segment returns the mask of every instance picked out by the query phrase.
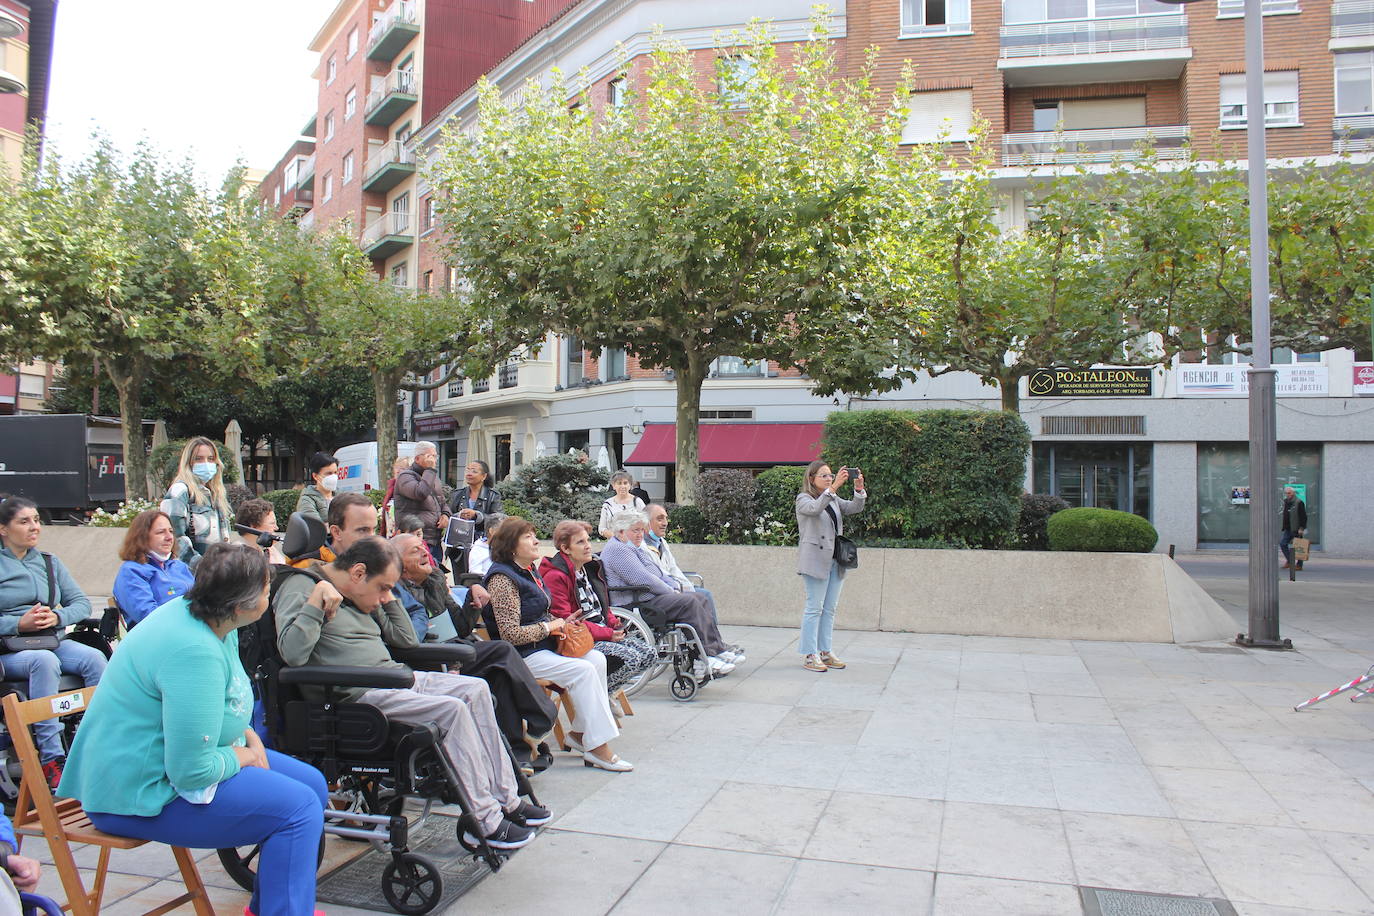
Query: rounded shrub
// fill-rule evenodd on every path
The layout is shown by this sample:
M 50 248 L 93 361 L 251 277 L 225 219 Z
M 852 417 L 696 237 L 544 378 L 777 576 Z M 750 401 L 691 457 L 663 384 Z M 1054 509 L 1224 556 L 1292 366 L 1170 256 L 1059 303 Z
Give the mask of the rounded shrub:
M 712 542 L 737 544 L 748 543 L 758 520 L 755 483 L 752 475 L 745 471 L 736 469 L 712 469 L 701 472 L 696 483 L 696 505 L 702 512 L 710 527 L 708 534 Z
M 1049 547 L 1056 551 L 1130 552 L 1151 552 L 1158 540 L 1158 533 L 1149 521 L 1132 513 L 1098 508 L 1081 507 L 1062 510 L 1051 516 L 1046 525 Z
M 782 525 L 770 540 L 784 546 L 797 545 L 799 532 L 795 509 L 796 498 L 801 489 L 805 474 L 805 468 L 800 466 L 776 466 L 760 473 L 755 479 L 756 491 L 755 501 L 762 521 L 766 524 L 775 522 Z
M 679 505 L 670 503 L 665 505 L 669 519 L 669 531 L 668 536 L 671 540 L 689 544 L 703 544 L 707 542 L 707 537 L 711 530 L 711 526 L 705 515 L 697 505 Z

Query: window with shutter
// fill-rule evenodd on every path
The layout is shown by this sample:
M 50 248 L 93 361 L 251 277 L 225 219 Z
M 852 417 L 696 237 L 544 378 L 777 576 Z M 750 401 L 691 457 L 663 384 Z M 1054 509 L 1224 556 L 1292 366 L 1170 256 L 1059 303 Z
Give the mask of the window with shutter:
M 952 142 L 968 140 L 972 133 L 973 119 L 972 90 L 967 89 L 915 92 L 908 99 L 908 118 L 903 130 L 901 142 L 907 144 L 939 141 Z

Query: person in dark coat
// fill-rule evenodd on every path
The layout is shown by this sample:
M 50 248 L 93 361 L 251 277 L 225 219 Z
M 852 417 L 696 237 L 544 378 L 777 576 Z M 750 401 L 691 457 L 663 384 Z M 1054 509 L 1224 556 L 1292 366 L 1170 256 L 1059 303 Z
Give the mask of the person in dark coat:
M 1293 549 L 1291 543 L 1294 537 L 1305 537 L 1308 522 L 1306 509 L 1304 501 L 1297 498 L 1295 488 L 1285 486 L 1282 510 L 1280 548 L 1286 560 L 1280 568 L 1288 568 L 1294 565 Z M 1302 569 L 1301 563 L 1297 563 L 1297 568 Z
M 434 557 L 441 557 L 440 541 L 449 521 L 442 486 L 437 473 L 437 448 L 432 442 L 417 442 L 413 463 L 396 477 L 394 495 L 394 512 L 397 519 L 404 515 L 415 515 L 423 525 L 423 537 Z

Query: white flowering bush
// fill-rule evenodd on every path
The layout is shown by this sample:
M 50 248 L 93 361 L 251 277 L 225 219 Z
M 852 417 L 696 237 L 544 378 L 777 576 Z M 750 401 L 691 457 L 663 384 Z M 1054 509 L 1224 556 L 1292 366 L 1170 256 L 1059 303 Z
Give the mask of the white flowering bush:
M 103 509 L 97 509 L 87 523 L 92 527 L 111 528 L 128 528 L 136 516 L 145 511 L 158 508 L 158 504 L 152 501 L 144 499 L 134 499 L 122 502 L 115 512 L 107 512 Z

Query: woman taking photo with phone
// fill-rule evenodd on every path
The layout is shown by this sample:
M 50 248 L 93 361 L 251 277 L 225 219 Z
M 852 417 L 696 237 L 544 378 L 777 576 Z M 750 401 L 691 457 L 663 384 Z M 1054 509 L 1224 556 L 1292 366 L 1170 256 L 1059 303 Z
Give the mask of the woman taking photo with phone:
M 867 500 L 863 472 L 855 467 L 853 499 L 842 499 L 838 491 L 851 477 L 851 468 L 843 468 L 835 475 L 825 461 L 817 460 L 808 465 L 802 489 L 795 502 L 799 531 L 798 573 L 802 576 L 806 594 L 799 649 L 805 669 L 818 672 L 847 667 L 832 653 L 832 634 L 835 610 L 846 570 L 835 558 L 836 541 L 844 532 L 844 516 L 859 513 Z

